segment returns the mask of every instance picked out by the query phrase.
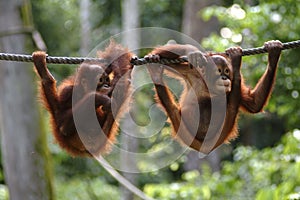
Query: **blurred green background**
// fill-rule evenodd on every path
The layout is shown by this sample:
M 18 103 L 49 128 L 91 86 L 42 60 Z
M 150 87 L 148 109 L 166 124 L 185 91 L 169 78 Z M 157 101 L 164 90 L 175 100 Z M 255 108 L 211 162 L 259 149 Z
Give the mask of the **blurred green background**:
M 239 122 L 240 137 L 230 144 L 222 146 L 205 159 L 200 159 L 196 151 L 184 155 L 170 165 L 154 172 L 135 174 L 130 179 L 134 184 L 149 196 L 158 199 L 194 200 L 207 199 L 255 199 L 259 200 L 272 199 L 300 199 L 300 103 L 299 99 L 300 83 L 300 63 L 298 59 L 300 54 L 300 49 L 282 51 L 274 90 L 271 98 L 263 113 L 254 115 L 241 114 Z M 206 1 L 188 0 L 143 0 L 135 2 L 136 8 L 129 11 L 138 15 L 138 27 L 162 27 L 178 31 L 187 34 L 201 44 L 204 49 L 217 52 L 224 52 L 226 48 L 238 45 L 244 48 L 260 47 L 268 40 L 279 40 L 283 42 L 298 40 L 300 36 L 300 0 L 281 1 L 277 0 L 249 0 L 245 1 L 221 0 Z M 95 47 L 94 45 L 124 30 L 123 14 L 126 1 L 114 0 L 89 0 L 88 9 L 84 10 L 80 0 L 32 0 L 27 2 L 32 12 L 30 23 L 41 35 L 46 45 L 48 54 L 52 56 L 84 56 L 82 26 L 83 21 L 80 13 L 88 12 L 88 37 L 87 52 Z M 52 199 L 64 200 L 69 199 L 140 199 L 129 193 L 109 174 L 94 159 L 72 158 L 64 152 L 54 143 L 48 124 L 48 113 L 43 110 L 42 114 L 47 134 L 47 140 L 45 144 L 49 149 L 48 165 L 51 171 Z M 243 57 L 243 63 L 242 72 L 248 84 L 254 86 L 264 71 L 267 63 L 267 54 Z M 136 101 L 140 108 L 139 114 L 134 117 L 139 124 L 149 124 L 148 105 L 154 102 L 153 97 L 154 93 L 150 85 L 135 95 Z M 49 65 L 50 70 L 59 82 L 73 72 L 75 68 L 65 65 Z M 6 183 L 2 164 L 1 163 L 0 190 L 0 199 L 8 199 L 8 188 Z M 27 40 L 26 52 L 30 54 L 36 48 L 31 39 Z M 141 143 L 136 147 L 144 150 L 148 148 L 147 144 Z M 163 131 L 169 137 L 170 127 L 166 126 Z M 156 163 L 147 163 L 151 166 Z M 140 52 L 140 57 L 145 53 Z

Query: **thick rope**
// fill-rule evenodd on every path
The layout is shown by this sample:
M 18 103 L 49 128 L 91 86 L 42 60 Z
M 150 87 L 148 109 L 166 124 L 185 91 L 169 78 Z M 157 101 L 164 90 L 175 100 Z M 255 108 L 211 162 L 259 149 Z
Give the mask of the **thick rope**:
M 79 64 L 83 62 L 105 62 L 105 60 L 100 58 L 75 57 L 57 57 L 47 56 L 46 61 L 47 63 L 58 64 Z M 0 60 L 12 61 L 25 62 L 33 62 L 33 59 L 31 55 L 14 54 L 4 53 L 0 53 Z M 259 48 L 255 48 L 243 49 L 243 56 L 248 56 L 258 54 L 266 53 L 268 51 L 263 47 L 257 47 Z M 177 64 L 179 63 L 188 62 L 187 56 L 183 56 L 177 59 L 160 59 L 159 61 L 155 61 L 156 63 L 165 64 Z M 143 65 L 149 63 L 153 63 L 154 61 L 152 60 L 148 60 L 144 58 L 139 58 L 135 57 L 130 61 L 134 65 Z M 283 43 L 283 47 L 282 50 L 291 49 L 300 47 L 300 40 L 296 40 L 298 41 L 286 42 L 288 43 Z
M 79 64 L 83 62 L 102 62 L 106 61 L 104 59 L 96 58 L 92 58 L 74 57 L 56 57 L 48 56 L 46 57 L 46 61 L 47 63 L 58 64 Z M 4 53 L 0 53 L 0 60 L 12 61 L 25 62 L 33 62 L 33 59 L 31 55 L 14 54 Z
M 257 48 L 243 49 L 243 54 L 241 55 L 246 56 L 258 54 L 267 53 L 267 49 L 266 49 L 263 47 L 259 47 Z M 283 43 L 283 47 L 282 50 L 297 48 L 299 48 L 300 46 L 300 40 L 296 40 L 298 41 L 286 42 L 288 43 Z

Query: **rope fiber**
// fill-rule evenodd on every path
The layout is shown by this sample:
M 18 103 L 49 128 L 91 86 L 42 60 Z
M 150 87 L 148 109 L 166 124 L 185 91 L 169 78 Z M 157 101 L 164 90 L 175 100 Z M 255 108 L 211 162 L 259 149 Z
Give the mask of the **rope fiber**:
M 46 61 L 47 63 L 58 64 L 79 64 L 83 62 L 105 62 L 105 60 L 100 58 L 77 57 L 57 57 L 47 56 Z M 0 53 L 0 60 L 10 61 L 25 62 L 33 62 L 33 59 L 31 55 L 14 54 L 6 53 Z M 243 49 L 243 56 L 248 56 L 258 54 L 266 53 L 268 51 L 263 47 L 257 47 L 259 48 L 255 48 Z M 187 56 L 183 56 L 177 59 L 161 59 L 158 61 L 156 61 L 156 63 L 165 64 L 176 64 L 186 62 L 188 61 Z M 131 63 L 134 65 L 143 65 L 149 63 L 153 63 L 153 61 L 151 60 L 147 60 L 147 59 L 135 57 L 131 59 Z M 283 47 L 282 50 L 291 49 L 300 47 L 300 40 L 296 40 L 298 41 L 286 42 L 288 43 L 283 43 Z

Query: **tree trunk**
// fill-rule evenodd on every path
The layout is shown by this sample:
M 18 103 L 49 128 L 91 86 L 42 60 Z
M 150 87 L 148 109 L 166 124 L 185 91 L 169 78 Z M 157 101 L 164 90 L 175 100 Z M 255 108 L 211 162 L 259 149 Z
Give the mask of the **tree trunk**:
M 121 158 L 121 163 L 123 171 L 123 176 L 130 182 L 135 186 L 136 180 L 136 174 L 132 173 L 128 173 L 125 171 L 134 171 L 136 168 L 136 159 L 126 152 L 136 152 L 138 147 L 138 140 L 133 137 L 121 132 L 121 139 L 122 149 Z M 130 30 L 139 27 L 139 9 L 138 0 L 124 0 L 123 2 L 122 13 L 123 31 Z M 140 36 L 138 31 L 130 31 L 130 34 L 125 34 L 123 38 L 123 44 L 127 46 L 129 49 L 134 50 L 138 49 L 139 45 L 139 40 Z M 133 197 L 133 193 L 126 188 L 127 187 L 121 186 L 121 200 L 130 200 L 134 199 Z M 123 121 L 122 119 L 122 124 L 126 125 L 126 119 L 125 117 Z
M 122 12 L 122 17 L 123 31 L 132 30 L 139 27 L 140 26 L 139 15 L 139 4 L 138 6 L 139 1 L 137 0 L 125 0 L 123 1 Z M 139 46 L 140 40 L 140 38 L 139 31 L 130 31 L 130 34 L 124 34 L 123 40 L 123 44 L 127 46 L 130 50 L 131 49 L 137 50 Z
M 81 18 L 80 16 L 81 22 L 81 44 L 80 51 L 81 55 L 85 56 L 89 53 L 90 49 L 90 36 L 91 38 L 90 31 L 90 23 L 89 19 L 90 13 L 90 0 L 80 0 L 80 12 Z
M 203 1 L 195 0 L 186 0 L 185 2 L 183 15 L 182 28 L 183 33 L 184 33 L 196 40 L 200 42 L 203 38 L 208 36 L 212 33 L 210 32 L 215 32 L 219 28 L 219 24 L 217 18 L 213 18 L 207 22 L 202 19 L 199 14 L 199 11 L 204 8 L 215 4 L 220 6 L 220 0 Z
M 50 166 L 47 157 L 46 138 L 44 132 L 36 98 L 36 85 L 33 74 L 32 65 L 16 62 L 12 62 L 0 61 L 0 121 L 2 149 L 2 155 L 5 174 L 5 181 L 8 186 L 11 200 L 19 200 L 23 199 L 30 200 L 52 199 L 52 187 L 50 177 Z M 23 5 L 24 1 L 18 0 L 10 1 L 4 0 L 0 0 L 0 32 L 7 31 L 17 27 L 21 29 L 23 24 L 20 15 L 20 9 Z M 25 34 L 9 35 L 9 34 L 0 38 L 0 52 L 24 53 Z

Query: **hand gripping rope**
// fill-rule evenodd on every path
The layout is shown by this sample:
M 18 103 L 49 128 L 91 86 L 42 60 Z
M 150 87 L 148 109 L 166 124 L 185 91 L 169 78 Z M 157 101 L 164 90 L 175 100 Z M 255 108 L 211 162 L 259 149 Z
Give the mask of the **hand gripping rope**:
M 104 62 L 106 61 L 100 58 L 74 57 L 57 57 L 47 56 L 46 61 L 47 63 L 58 64 L 79 64 L 83 62 Z M 4 53 L 0 53 L 0 60 L 12 61 L 25 62 L 33 62 L 33 59 L 31 55 L 14 54 Z M 156 61 L 156 63 L 165 64 L 176 64 L 186 62 L 188 61 L 187 56 L 183 56 L 177 59 L 161 59 L 158 61 Z M 268 51 L 263 47 L 257 47 L 259 48 L 255 48 L 243 49 L 243 56 L 247 56 L 252 55 L 265 53 Z M 300 47 L 300 40 L 296 40 L 298 41 L 286 42 L 288 43 L 283 43 L 283 47 L 282 50 L 291 49 Z M 153 61 L 151 60 L 147 60 L 143 58 L 139 58 L 135 57 L 131 59 L 131 63 L 134 65 L 143 65 L 149 63 L 153 63 Z

